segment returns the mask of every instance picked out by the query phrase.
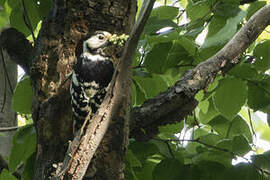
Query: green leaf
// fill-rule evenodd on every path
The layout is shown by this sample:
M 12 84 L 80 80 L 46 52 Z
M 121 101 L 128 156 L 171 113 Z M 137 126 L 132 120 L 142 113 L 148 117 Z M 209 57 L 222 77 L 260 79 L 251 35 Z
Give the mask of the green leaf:
M 132 73 L 133 73 L 133 76 L 136 76 L 144 78 L 151 78 L 152 76 L 150 72 L 149 74 L 149 72 L 142 69 L 134 69 Z
M 231 3 L 234 4 L 238 4 L 239 5 L 242 0 L 221 0 L 221 2 L 231 4 Z
M 146 161 L 146 162 L 143 166 L 142 168 L 138 168 L 134 169 L 136 177 L 140 180 L 145 179 L 149 179 L 149 180 L 153 179 L 152 177 L 152 173 L 157 163 L 156 163 L 152 161 Z
M 232 144 L 232 151 L 238 155 L 243 156 L 251 150 L 251 148 L 246 138 L 242 135 L 237 135 L 239 136 L 235 136 L 233 139 Z
M 263 84 L 261 84 L 257 82 L 249 82 L 248 85 L 248 101 L 247 103 L 249 107 L 255 110 L 255 111 L 260 110 L 267 112 L 268 109 L 270 109 L 270 93 L 269 95 L 270 89 L 264 89 L 267 87 Z
M 36 168 L 34 168 L 36 156 L 36 153 L 34 153 L 25 161 L 24 168 L 22 176 L 22 180 L 29 180 L 34 179 L 34 169 Z
M 199 141 L 205 143 L 209 145 L 214 145 L 219 141 L 221 140 L 221 136 L 211 133 L 212 134 L 209 134 L 202 136 L 199 137 Z
M 208 124 L 211 125 L 212 128 L 217 132 L 218 132 L 218 134 L 224 137 L 226 137 L 227 133 L 230 123 L 230 121 L 222 116 L 220 115 L 216 117 L 211 120 Z
M 149 98 L 153 97 L 157 95 L 161 92 L 165 91 L 168 87 L 169 85 L 162 76 L 158 75 L 152 74 L 152 78 L 143 78 L 136 76 L 133 77 L 136 81 L 142 87 L 144 92 L 145 92 L 147 98 Z
M 31 86 L 30 78 L 28 76 L 24 78 L 18 83 L 18 84 L 15 90 L 12 101 L 13 105 L 13 107 L 14 111 L 19 112 L 25 114 L 30 114 L 31 112 L 32 98 L 33 94 Z
M 259 74 L 258 71 L 249 64 L 245 63 L 241 63 L 243 64 L 240 64 L 231 69 L 228 73 L 229 74 L 234 76 L 235 77 L 246 80 L 261 80 L 263 76 L 264 75 Z
M 225 149 L 230 152 L 232 152 L 233 147 L 232 140 L 228 139 L 223 139 L 219 141 L 216 145 L 216 147 L 220 148 Z
M 210 150 L 210 149 L 204 152 L 200 153 L 198 157 L 196 157 L 197 161 L 210 161 L 222 164 L 223 165 L 226 167 L 230 167 L 231 165 L 231 163 L 233 156 L 231 153 L 218 150 Z
M 208 30 L 206 37 L 207 38 L 209 38 L 214 35 L 224 27 L 226 23 L 227 18 L 222 16 L 216 15 L 211 19 L 211 22 L 209 23 Z
M 18 179 L 14 177 L 8 170 L 4 169 L 3 169 L 0 174 L 0 180 L 16 180 Z
M 199 112 L 199 116 L 198 118 L 199 122 L 204 123 L 202 124 L 206 124 L 210 121 L 216 116 L 220 113 L 216 110 L 216 109 L 213 103 L 212 98 L 208 101 L 209 103 L 207 112 L 203 112 L 202 108 Z
M 170 31 L 162 32 L 162 33 L 158 35 L 154 35 L 150 36 L 151 35 L 146 36 L 147 42 L 148 43 L 152 46 L 157 43 L 163 43 L 170 42 L 174 40 L 178 39 L 179 35 L 180 28 L 176 28 Z
M 9 7 L 11 7 L 13 9 L 19 5 L 20 3 L 20 1 L 16 0 L 6 0 L 7 3 Z
M 197 51 L 197 46 L 195 42 L 193 41 L 192 41 L 186 37 L 184 36 L 180 36 L 180 38 L 178 39 L 183 48 L 191 55 L 194 56 Z
M 199 48 L 199 57 L 196 63 L 199 63 L 209 58 L 218 52 L 224 45 L 225 44 L 220 44 L 216 46 L 211 46 L 206 48 L 202 47 Z
M 252 143 L 252 135 L 248 125 L 245 120 L 241 118 L 241 117 L 237 115 L 232 121 L 229 128 L 227 133 L 228 137 L 229 138 L 233 139 L 234 137 L 238 135 L 242 135 L 246 137 L 247 138 L 249 143 Z
M 35 152 L 36 144 L 36 135 L 34 127 L 30 125 L 26 125 L 18 130 L 14 136 L 13 139 L 13 148 L 12 148 L 10 157 L 9 162 L 9 167 L 11 172 L 15 171 L 15 170 L 20 163 L 22 162 L 26 163 L 27 159 Z
M 246 103 L 247 95 L 247 86 L 246 82 L 235 78 L 225 78 L 221 80 L 220 80 L 218 86 L 214 95 L 213 96 L 214 104 L 218 111 L 222 113 L 223 115 L 229 119 L 232 119 L 240 110 L 242 106 Z
M 131 84 L 132 98 L 131 96 L 132 107 L 136 106 L 136 88 L 134 84 L 134 83 Z
M 148 19 L 144 28 L 144 32 L 142 33 L 147 34 L 154 34 L 159 30 L 166 27 L 173 27 L 177 28 L 179 26 L 171 20 L 167 19 L 159 19 L 155 16 L 153 17 L 151 17 Z
M 261 179 L 260 173 L 259 173 L 257 169 L 253 166 L 249 164 L 243 163 L 241 163 L 237 165 L 236 166 L 229 169 L 224 176 L 223 180 L 230 179 L 235 180 L 239 179 L 248 180 L 257 180 Z
M 167 179 L 172 180 L 176 180 L 180 179 L 183 175 L 183 164 L 178 161 L 179 160 L 173 159 L 164 159 L 156 166 L 153 172 L 153 180 L 162 180 Z
M 209 108 L 209 104 L 210 104 L 208 100 L 203 100 L 205 101 L 200 101 L 198 105 L 198 107 L 203 114 L 206 114 Z
M 248 8 L 247 11 L 247 20 L 257 11 L 261 8 L 266 5 L 266 2 L 264 1 L 258 1 L 251 3 Z
M 262 154 L 255 155 L 251 157 L 251 159 L 253 163 L 254 164 L 259 167 L 269 172 L 270 170 L 270 151 L 267 151 Z
M 0 29 L 1 29 L 7 26 L 9 22 L 9 18 L 8 13 L 4 10 L 0 10 Z
M 133 80 L 134 86 L 135 84 L 136 92 L 136 105 L 140 105 L 145 101 L 146 97 L 145 93 L 143 89 L 139 83 L 138 84 L 136 80 Z
M 187 44 L 184 44 L 183 40 L 175 40 L 174 39 L 173 44 L 169 52 L 165 63 L 164 68 L 166 71 L 169 67 L 170 68 L 176 67 L 179 63 L 179 65 L 184 64 L 191 64 L 191 63 L 193 59 L 189 53 L 186 49 L 188 49 Z M 191 51 L 193 51 L 192 48 L 188 50 Z M 196 51 L 195 49 L 194 51 Z M 184 47 L 185 46 L 187 47 Z
M 129 163 L 131 167 L 142 167 L 142 165 L 140 161 L 138 160 L 131 150 L 128 150 L 126 154 L 126 159 Z
M 0 0 L 0 5 L 3 6 L 6 0 Z
M 39 1 L 38 10 L 38 12 L 41 18 L 43 18 L 47 17 L 52 6 L 52 0 L 41 0 L 43 1 Z M 37 2 L 39 0 L 35 0 L 37 4 Z
M 256 45 L 256 46 L 254 50 L 254 55 L 256 58 L 254 65 L 255 68 L 260 71 L 264 71 L 263 72 L 269 69 L 270 69 L 270 56 L 269 52 L 270 46 L 270 40 L 266 40 Z
M 184 125 L 183 122 L 179 122 L 181 123 L 172 124 L 168 124 L 163 126 L 159 126 L 158 128 L 160 133 L 167 133 L 173 135 L 177 133 L 180 133 Z
M 29 28 L 26 25 L 23 16 L 23 8 L 21 4 L 22 3 L 17 3 L 16 6 L 13 7 L 10 16 L 10 25 L 18 30 L 23 33 L 27 36 L 31 33 Z M 25 7 L 33 30 L 35 30 L 36 27 L 38 23 L 41 19 L 38 12 L 38 4 L 32 1 L 25 1 Z
M 237 31 L 237 27 L 238 25 L 243 19 L 246 15 L 246 12 L 244 11 L 240 11 L 237 15 L 237 16 L 230 18 L 227 19 L 226 24 L 225 26 L 216 33 L 213 35 L 205 39 L 204 44 L 203 42 L 202 48 L 207 48 L 212 46 L 216 46 L 223 45 L 231 39 Z
M 198 163 L 199 168 L 201 173 L 201 179 L 204 180 L 221 180 L 221 177 L 225 170 L 225 167 L 221 164 L 216 162 L 206 161 L 202 161 Z M 197 179 L 199 179 L 198 177 Z
M 173 20 L 178 14 L 179 8 L 172 6 L 160 6 L 152 10 L 150 18 L 151 17 L 155 16 L 159 19 L 169 19 Z
M 172 43 L 168 42 L 170 43 L 163 43 L 155 44 L 153 48 L 151 49 L 149 53 L 147 53 L 144 64 L 149 72 L 154 73 L 160 73 L 158 74 L 164 73 L 166 69 L 164 68 L 166 63 L 167 56 L 172 46 Z
M 142 164 L 146 161 L 147 157 L 148 157 L 155 154 L 159 152 L 159 151 L 156 145 L 153 144 L 148 142 L 134 142 L 129 145 L 129 149 L 132 151 L 135 156 Z
M 187 164 L 189 165 L 185 165 L 183 171 L 184 172 L 181 176 L 181 180 L 195 180 L 200 179 L 201 173 L 201 172 L 198 167 L 197 165 Z
M 191 21 L 194 21 L 204 17 L 211 12 L 210 9 L 212 7 L 208 6 L 210 5 L 204 2 L 200 1 L 196 3 L 189 2 L 186 9 L 187 15 L 189 19 L 190 17 Z
M 223 3 L 219 3 L 217 7 L 215 9 L 215 14 L 220 16 L 229 17 L 233 17 L 237 15 L 241 10 L 242 9 L 240 9 L 238 4 Z

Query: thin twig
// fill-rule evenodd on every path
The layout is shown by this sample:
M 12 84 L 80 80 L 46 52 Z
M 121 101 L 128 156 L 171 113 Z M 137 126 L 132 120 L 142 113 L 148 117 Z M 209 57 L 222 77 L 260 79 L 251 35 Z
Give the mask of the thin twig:
M 250 126 L 252 131 L 252 133 L 255 137 L 256 139 L 256 134 L 254 129 L 251 117 L 251 113 L 249 107 L 248 109 L 248 113 Z
M 200 140 L 199 138 L 195 139 L 159 139 L 155 138 L 155 140 L 163 141 L 165 143 L 174 141 L 172 142 L 178 142 L 182 141 L 193 142 L 204 145 L 204 146 L 221 151 L 229 153 L 233 155 L 233 156 L 237 156 L 243 158 L 245 160 L 256 169 L 268 175 L 270 175 L 270 172 L 265 170 L 264 170 L 258 166 L 249 159 L 243 156 L 239 155 L 238 154 L 227 149 L 218 147 L 210 144 L 205 143 L 201 141 Z

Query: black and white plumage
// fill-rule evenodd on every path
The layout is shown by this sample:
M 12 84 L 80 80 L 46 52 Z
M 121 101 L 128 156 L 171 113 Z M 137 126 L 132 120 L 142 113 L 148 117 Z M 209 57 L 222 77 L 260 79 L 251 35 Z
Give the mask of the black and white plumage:
M 73 68 L 72 76 L 72 80 L 70 88 L 71 98 L 71 102 L 73 114 L 75 118 L 75 128 L 78 129 L 82 125 L 88 114 L 90 111 L 90 118 L 96 112 L 103 100 L 106 94 L 108 86 L 112 78 L 114 71 L 114 66 L 112 61 L 110 57 L 106 56 L 103 50 L 108 45 L 111 34 L 107 32 L 103 31 L 96 31 L 90 38 L 83 42 L 83 52 L 77 60 L 77 61 Z

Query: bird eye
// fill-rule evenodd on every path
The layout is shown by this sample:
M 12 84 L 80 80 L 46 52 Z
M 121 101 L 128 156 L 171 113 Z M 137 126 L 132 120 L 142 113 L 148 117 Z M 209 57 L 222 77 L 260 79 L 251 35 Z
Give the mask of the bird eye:
M 104 38 L 104 36 L 102 35 L 98 35 L 98 39 L 101 40 L 105 39 Z

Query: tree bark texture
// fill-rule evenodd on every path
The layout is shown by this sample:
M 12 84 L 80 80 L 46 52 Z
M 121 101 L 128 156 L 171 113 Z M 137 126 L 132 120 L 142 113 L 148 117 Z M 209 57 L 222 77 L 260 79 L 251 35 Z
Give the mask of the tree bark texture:
M 82 40 L 97 30 L 105 30 L 113 34 L 114 33 L 120 34 L 124 33 L 128 34 L 135 19 L 136 11 L 136 1 L 130 0 L 126 1 L 122 0 L 109 0 L 93 1 L 89 0 L 79 1 L 71 0 L 67 1 L 63 0 L 56 1 L 48 18 L 44 20 L 39 35 L 35 44 L 30 74 L 34 91 L 33 110 L 33 117 L 37 132 L 37 156 L 35 174 L 35 179 L 49 179 L 53 177 L 53 173 L 63 160 L 66 151 L 69 144 L 68 141 L 73 139 L 72 128 L 72 116 L 70 104 L 69 86 L 69 82 L 65 83 L 64 82 L 71 72 L 75 57 L 81 53 L 81 48 Z M 116 123 L 113 127 L 109 128 L 109 132 L 105 137 L 94 159 L 94 165 L 90 165 L 90 172 L 92 179 L 117 179 L 123 175 L 124 152 L 121 148 L 123 139 L 121 132 L 123 128 L 121 123 Z M 115 140 L 115 143 L 110 143 Z

